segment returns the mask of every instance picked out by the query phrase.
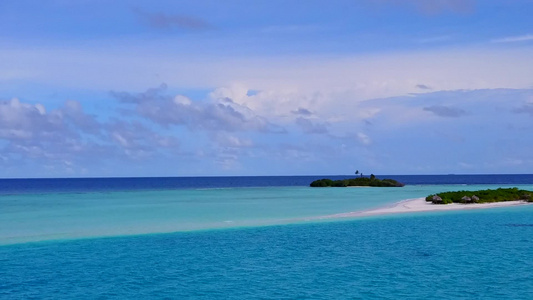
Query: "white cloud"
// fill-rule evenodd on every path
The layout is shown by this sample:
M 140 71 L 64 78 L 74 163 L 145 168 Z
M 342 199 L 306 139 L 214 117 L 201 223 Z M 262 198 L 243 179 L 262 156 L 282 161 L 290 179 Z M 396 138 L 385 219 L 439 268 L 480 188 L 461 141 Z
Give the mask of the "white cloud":
M 250 139 L 246 138 L 240 138 L 236 136 L 223 133 L 218 133 L 215 138 L 219 146 L 223 147 L 232 148 L 246 148 L 254 146 L 254 142 Z
M 533 34 L 525 34 L 527 35 L 517 36 L 513 36 L 496 39 L 492 40 L 493 43 L 509 43 L 520 42 L 529 41 L 533 40 Z
M 130 145 L 130 144 L 127 139 L 123 137 L 120 133 L 116 132 L 112 132 L 111 135 L 111 137 L 117 141 L 122 147 L 129 147 Z
M 371 140 L 369 136 L 367 134 L 360 132 L 359 131 L 356 136 L 361 143 L 365 145 L 369 145 L 371 144 Z
M 179 145 L 177 139 L 171 136 L 163 136 L 148 129 L 140 123 L 132 123 L 124 120 L 109 122 L 98 122 L 96 117 L 86 113 L 79 102 L 71 100 L 65 102 L 64 106 L 58 109 L 47 111 L 45 105 L 25 103 L 15 98 L 8 101 L 0 101 L 0 149 L 2 156 L 0 163 L 5 173 L 1 176 L 16 176 L 18 171 L 15 166 L 33 165 L 32 171 L 25 176 L 49 176 L 47 169 L 59 174 L 78 175 L 86 174 L 87 169 L 93 170 L 111 161 L 123 160 L 125 155 L 127 159 L 142 159 L 178 149 Z
M 40 137 L 54 135 L 58 139 L 62 135 L 68 135 L 67 129 L 63 126 L 61 113 L 57 111 L 46 114 L 44 107 L 40 104 L 35 105 L 21 102 L 16 97 L 8 101 L 4 101 L 0 102 L 0 138 L 9 139 L 15 139 L 28 140 L 37 139 Z
M 177 105 L 189 106 L 193 103 L 192 102 L 189 98 L 182 95 L 176 95 L 173 100 L 173 102 Z
M 129 158 L 137 160 L 142 159 L 146 159 L 160 154 L 168 149 L 172 151 L 177 151 L 179 147 L 179 143 L 176 137 L 168 136 L 163 136 L 149 129 L 140 122 L 131 122 L 124 120 L 118 120 L 104 125 L 106 132 L 110 139 L 121 147 L 116 148 L 118 153 L 123 153 Z
M 115 92 L 113 94 L 117 99 L 124 103 L 134 105 L 134 110 L 140 115 L 158 124 L 165 126 L 186 126 L 192 129 L 206 130 L 211 131 L 260 131 L 269 132 L 274 131 L 279 132 L 283 130 L 274 125 L 261 116 L 256 114 L 249 107 L 234 102 L 231 97 L 242 98 L 242 94 L 229 93 L 225 93 L 219 89 L 211 94 L 212 98 L 210 102 L 198 101 L 193 102 L 189 99 L 183 96 L 177 96 L 173 97 L 165 94 L 166 85 L 162 85 L 158 88 L 150 89 L 143 93 L 136 94 L 132 94 L 124 92 L 119 93 Z M 222 89 L 228 91 L 234 91 L 227 89 Z
M 309 109 L 301 110 L 291 108 L 286 119 L 287 134 L 279 134 L 258 130 L 227 130 L 246 126 L 246 122 L 235 125 L 231 121 L 223 126 L 221 115 L 215 122 L 219 128 L 202 125 L 163 128 L 164 124 L 146 117 L 137 121 L 138 117 L 117 114 L 108 121 L 99 121 L 85 112 L 77 101 L 67 101 L 61 109 L 47 110 L 45 106 L 16 100 L 0 102 L 0 142 L 2 171 L 12 174 L 15 163 L 23 161 L 46 173 L 45 168 L 62 175 L 99 174 L 98 169 L 110 165 L 123 164 L 124 168 L 106 171 L 108 175 L 125 174 L 136 168 L 141 171 L 149 165 L 160 164 L 159 170 L 170 170 L 168 175 L 180 175 L 178 166 L 188 166 L 189 173 L 206 175 L 205 170 L 216 170 L 217 174 L 257 174 L 257 167 L 268 174 L 293 171 L 307 173 L 326 172 L 356 167 L 379 172 L 415 173 L 420 172 L 442 173 L 475 170 L 479 172 L 493 172 L 496 166 L 505 166 L 517 172 L 532 167 L 528 152 L 532 90 L 499 89 L 495 90 L 471 90 L 427 93 L 359 102 L 353 105 L 354 113 L 346 112 L 347 117 L 332 123 L 319 111 Z M 187 113 L 193 109 L 206 109 L 193 99 L 165 95 L 161 88 L 138 94 L 121 93 L 120 110 L 126 106 L 148 105 L 155 111 L 168 111 L 169 105 L 177 105 Z M 223 103 L 236 105 L 226 98 L 212 98 L 201 105 L 215 106 Z M 438 116 L 460 116 L 467 112 L 469 116 L 461 118 L 443 118 Z M 518 162 L 512 165 L 502 161 L 500 153 L 505 153 L 505 160 Z M 441 164 L 433 158 L 438 156 L 450 163 Z M 331 156 L 338 158 L 338 163 L 330 161 Z M 243 93 L 235 92 L 234 97 L 242 97 Z M 229 114 L 230 120 L 234 111 L 221 111 Z M 347 110 L 342 104 L 337 111 Z M 230 91 L 217 96 L 231 95 Z M 199 114 L 206 117 L 213 114 Z M 243 101 L 251 101 L 248 96 Z

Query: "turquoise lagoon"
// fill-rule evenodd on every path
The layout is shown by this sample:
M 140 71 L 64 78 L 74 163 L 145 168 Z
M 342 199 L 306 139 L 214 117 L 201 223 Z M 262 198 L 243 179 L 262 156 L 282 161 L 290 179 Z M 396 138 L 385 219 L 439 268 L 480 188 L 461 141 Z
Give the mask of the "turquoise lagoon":
M 479 210 L 420 213 L 322 221 L 316 217 L 386 206 L 405 199 L 423 197 L 428 194 L 446 190 L 508 187 L 508 184 L 477 185 L 429 184 L 407 186 L 403 188 L 333 188 L 315 189 L 302 186 L 247 187 L 85 192 L 17 193 L 0 195 L 0 298 L 17 299 L 127 298 L 210 299 L 533 299 L 533 205 Z M 515 185 L 532 190 L 532 185 Z

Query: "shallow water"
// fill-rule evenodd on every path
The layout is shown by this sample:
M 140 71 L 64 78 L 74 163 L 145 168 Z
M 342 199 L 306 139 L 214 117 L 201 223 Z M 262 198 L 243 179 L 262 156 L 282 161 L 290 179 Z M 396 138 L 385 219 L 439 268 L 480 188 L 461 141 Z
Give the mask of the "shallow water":
M 125 235 L 254 226 L 283 224 L 309 221 L 313 219 L 318 222 L 315 217 L 362 210 L 384 206 L 405 199 L 424 197 L 434 192 L 463 189 L 496 188 L 503 185 L 413 185 L 400 188 L 330 188 L 284 187 L 228 188 L 204 189 L 151 190 L 123 192 L 47 193 L 33 194 L 5 195 L 0 197 L 0 245 L 35 241 Z

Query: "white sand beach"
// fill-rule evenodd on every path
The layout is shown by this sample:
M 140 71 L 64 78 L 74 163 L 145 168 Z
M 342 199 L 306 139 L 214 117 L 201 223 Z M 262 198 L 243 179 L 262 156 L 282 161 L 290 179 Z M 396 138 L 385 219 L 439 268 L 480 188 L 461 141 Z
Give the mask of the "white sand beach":
M 499 207 L 503 207 L 533 204 L 523 201 L 512 201 L 488 203 L 466 204 L 453 203 L 451 204 L 433 204 L 430 202 L 425 201 L 425 198 L 416 198 L 414 199 L 410 199 L 398 202 L 390 206 L 368 210 L 336 214 L 323 217 L 324 218 L 345 218 L 358 217 L 382 215 L 404 213 L 431 211 L 463 210 L 474 209 L 482 209 Z

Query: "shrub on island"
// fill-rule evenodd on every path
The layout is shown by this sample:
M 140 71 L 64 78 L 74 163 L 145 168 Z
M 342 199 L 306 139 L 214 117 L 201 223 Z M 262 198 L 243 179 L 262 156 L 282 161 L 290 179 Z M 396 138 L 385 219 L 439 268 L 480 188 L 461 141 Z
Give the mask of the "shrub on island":
M 495 190 L 487 189 L 488 190 L 468 191 L 455 191 L 433 194 L 426 197 L 426 201 L 435 204 L 464 203 L 466 204 L 473 203 L 484 203 L 497 202 L 521 200 L 529 202 L 533 202 L 533 191 L 522 190 L 515 187 L 516 188 L 499 188 Z
M 358 186 L 381 187 L 403 187 L 404 184 L 392 179 L 385 179 L 381 180 L 374 177 L 376 176 L 371 176 L 370 178 L 366 177 L 362 177 L 340 180 L 322 179 L 313 181 L 310 185 L 312 187 L 339 187 Z

